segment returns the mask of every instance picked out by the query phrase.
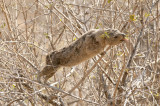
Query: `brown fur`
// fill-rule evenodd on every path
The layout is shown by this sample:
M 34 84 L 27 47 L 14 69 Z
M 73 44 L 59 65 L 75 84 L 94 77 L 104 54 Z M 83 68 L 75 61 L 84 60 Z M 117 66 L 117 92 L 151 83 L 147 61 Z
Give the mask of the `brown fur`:
M 43 70 L 39 73 L 38 78 L 39 82 L 41 78 L 43 75 L 44 77 L 44 82 L 45 82 L 56 73 L 57 70 L 62 67 L 71 67 L 80 63 L 93 57 L 98 54 L 102 52 L 106 46 L 107 45 L 115 45 L 120 43 L 124 41 L 124 34 L 117 30 L 113 29 L 93 29 L 95 30 L 91 30 L 86 33 L 80 38 L 76 41 L 67 47 L 65 47 L 59 50 L 60 51 L 55 51 L 48 55 L 47 54 L 46 61 L 46 65 Z

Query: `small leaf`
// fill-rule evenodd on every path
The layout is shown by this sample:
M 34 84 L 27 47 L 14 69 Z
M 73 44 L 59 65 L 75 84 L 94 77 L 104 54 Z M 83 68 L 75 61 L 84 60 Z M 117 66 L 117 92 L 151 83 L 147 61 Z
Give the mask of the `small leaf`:
M 17 86 L 13 84 L 14 85 L 12 85 L 14 89 L 15 87 Z
M 129 40 L 127 39 L 129 39 L 129 35 L 127 33 L 125 36 L 125 39 Z
M 56 85 L 57 88 L 60 88 L 60 86 L 58 82 Z
M 159 97 L 160 96 L 159 93 L 158 93 L 153 96 Z
M 150 16 L 150 14 L 149 13 L 145 13 L 145 15 L 144 15 L 146 18 Z
M 137 56 L 144 56 L 142 54 L 138 53 Z
M 102 38 L 106 38 L 104 37 L 110 38 L 110 37 L 107 32 L 103 32 L 105 33 L 101 35 Z
M 117 68 L 118 66 L 116 64 L 112 67 L 114 68 Z
M 107 32 L 105 32 L 105 36 L 108 38 L 110 38 L 110 37 Z
M 34 45 L 37 46 L 38 46 L 38 42 L 34 42 Z
M 119 51 L 117 54 L 117 56 L 120 56 L 124 53 L 120 51 Z
M 3 23 L 1 26 L 1 28 L 4 28 L 6 25 L 6 23 Z
M 74 5 L 70 5 L 68 6 L 72 8 L 73 6 Z
M 6 24 L 6 23 L 4 23 L 3 25 L 5 28 Z
M 95 75 L 91 75 L 90 74 L 89 79 L 96 79 L 96 76 Z
M 74 37 L 73 39 L 75 42 L 76 38 L 76 37 Z
M 51 4 L 47 7 L 51 8 L 52 6 L 52 4 Z
M 102 23 L 99 23 L 100 26 L 102 26 Z
M 33 47 L 33 45 L 31 44 L 29 44 L 29 47 Z
M 99 29 L 98 25 L 96 28 L 97 29 Z
M 125 70 L 128 74 L 129 70 L 129 69 L 125 69 Z
M 44 33 L 44 35 L 45 35 L 48 40 L 49 38 L 49 37 L 48 33 Z
M 109 3 L 113 0 L 108 0 L 108 4 Z
M 47 39 L 49 39 L 49 36 L 46 36 Z
M 107 31 L 106 33 L 105 31 L 105 35 L 108 35 Z
M 131 16 L 130 14 L 130 19 L 131 21 L 135 21 L 136 19 L 135 20 L 135 15 L 133 13 Z
M 49 34 L 48 33 L 44 33 L 45 36 Z

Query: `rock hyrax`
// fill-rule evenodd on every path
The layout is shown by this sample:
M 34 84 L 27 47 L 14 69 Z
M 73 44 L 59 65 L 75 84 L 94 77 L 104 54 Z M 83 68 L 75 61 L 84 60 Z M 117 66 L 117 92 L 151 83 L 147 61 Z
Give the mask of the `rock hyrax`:
M 71 67 L 80 63 L 93 57 L 98 54 L 102 52 L 106 46 L 107 45 L 116 45 L 123 42 L 125 39 L 125 34 L 120 32 L 119 30 L 113 29 L 94 29 L 87 32 L 81 37 L 76 41 L 70 45 L 61 49 L 57 51 L 52 52 L 51 54 L 47 55 L 46 60 L 46 65 L 41 72 L 39 72 L 38 78 L 39 82 L 42 76 L 44 77 L 44 82 L 46 82 L 49 78 L 53 76 L 58 69 L 62 67 Z

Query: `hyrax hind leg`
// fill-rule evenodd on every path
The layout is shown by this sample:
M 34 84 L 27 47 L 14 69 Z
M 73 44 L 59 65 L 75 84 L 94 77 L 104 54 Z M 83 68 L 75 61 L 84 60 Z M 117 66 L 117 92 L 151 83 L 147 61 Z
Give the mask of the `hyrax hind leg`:
M 43 76 L 44 77 L 44 81 L 42 82 L 46 83 L 48 79 L 54 75 L 58 68 L 59 67 L 55 67 L 51 65 L 46 65 L 48 66 L 45 66 L 41 72 L 39 72 L 37 80 L 40 82 L 41 82 L 41 77 Z

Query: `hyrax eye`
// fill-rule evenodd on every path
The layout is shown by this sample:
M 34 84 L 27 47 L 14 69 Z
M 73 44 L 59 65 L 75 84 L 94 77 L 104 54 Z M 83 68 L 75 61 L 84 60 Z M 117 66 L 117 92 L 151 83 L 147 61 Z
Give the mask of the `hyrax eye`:
M 118 38 L 118 36 L 114 36 L 114 38 Z

